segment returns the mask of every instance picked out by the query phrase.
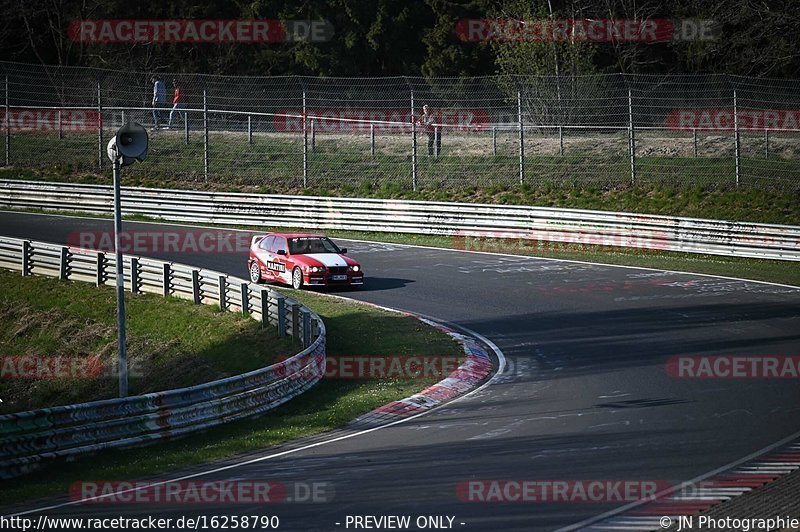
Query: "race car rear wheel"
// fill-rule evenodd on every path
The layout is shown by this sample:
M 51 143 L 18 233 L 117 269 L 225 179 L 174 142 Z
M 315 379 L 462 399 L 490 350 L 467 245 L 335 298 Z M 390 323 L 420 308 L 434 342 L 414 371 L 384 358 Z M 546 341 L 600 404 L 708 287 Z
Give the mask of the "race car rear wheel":
M 264 281 L 261 275 L 260 264 L 256 261 L 252 261 L 249 269 L 249 273 L 250 279 L 252 283 L 260 283 Z
M 303 285 L 303 277 L 301 269 L 299 267 L 295 267 L 292 273 L 292 288 L 299 290 Z

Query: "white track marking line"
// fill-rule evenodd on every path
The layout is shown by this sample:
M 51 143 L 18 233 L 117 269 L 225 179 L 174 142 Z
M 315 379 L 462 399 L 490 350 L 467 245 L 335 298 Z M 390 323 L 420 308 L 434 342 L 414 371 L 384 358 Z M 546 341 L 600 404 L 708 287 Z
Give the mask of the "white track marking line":
M 464 332 L 475 337 L 490 347 L 498 358 L 498 369 L 488 381 L 471 391 L 443 404 L 421 413 L 376 427 L 341 436 L 273 454 L 213 469 L 158 482 L 148 484 L 147 488 L 186 480 L 217 473 L 284 456 L 363 435 L 407 422 L 435 411 L 444 406 L 448 407 L 454 403 L 470 397 L 492 384 L 505 367 L 505 357 L 501 350 L 492 342 L 482 335 L 467 328 L 440 320 L 434 320 L 441 324 L 454 329 L 460 329 Z M 127 493 L 138 491 L 146 488 L 132 488 L 127 490 L 112 493 L 33 509 L 8 515 L 7 517 L 20 516 L 47 511 L 101 499 L 108 496 L 116 496 Z

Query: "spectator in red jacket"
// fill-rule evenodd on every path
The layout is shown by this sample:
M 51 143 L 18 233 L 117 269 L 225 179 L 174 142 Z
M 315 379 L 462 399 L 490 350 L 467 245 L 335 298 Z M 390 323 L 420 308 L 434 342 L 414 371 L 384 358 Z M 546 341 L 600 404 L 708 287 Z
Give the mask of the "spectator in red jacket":
M 185 108 L 182 91 L 178 85 L 177 80 L 173 79 L 172 84 L 174 91 L 173 102 L 173 106 L 171 111 L 169 117 L 168 127 L 171 127 L 176 112 L 178 115 L 183 114 L 184 123 L 187 119 L 187 114 L 184 110 L 181 114 L 181 110 Z

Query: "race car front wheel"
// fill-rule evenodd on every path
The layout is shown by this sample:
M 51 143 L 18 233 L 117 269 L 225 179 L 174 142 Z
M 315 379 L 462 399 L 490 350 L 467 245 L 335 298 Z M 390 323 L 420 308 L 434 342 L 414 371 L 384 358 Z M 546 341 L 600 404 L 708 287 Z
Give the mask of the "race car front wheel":
M 295 267 L 292 274 L 292 288 L 299 290 L 303 285 L 303 277 L 301 269 L 299 267 Z
M 262 281 L 260 267 L 257 261 L 252 261 L 249 269 L 250 279 L 252 283 L 261 283 Z

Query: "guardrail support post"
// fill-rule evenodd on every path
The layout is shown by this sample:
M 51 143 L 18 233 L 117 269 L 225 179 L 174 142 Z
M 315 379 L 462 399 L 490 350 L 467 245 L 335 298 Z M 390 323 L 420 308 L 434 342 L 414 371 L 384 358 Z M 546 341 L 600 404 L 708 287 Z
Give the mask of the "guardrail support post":
M 291 304 L 292 333 L 292 338 L 295 340 L 301 340 L 300 333 L 300 306 L 297 302 Z
M 302 322 L 302 344 L 304 348 L 309 346 L 311 343 L 311 316 L 308 310 L 305 309 L 301 310 Z
M 635 156 L 636 151 L 635 144 L 635 134 L 633 120 L 633 116 L 632 93 L 630 89 L 628 91 L 629 129 L 629 145 L 630 167 L 630 184 L 634 185 L 636 181 L 636 163 Z
M 31 275 L 31 271 L 32 247 L 30 241 L 26 240 L 22 242 L 22 276 L 27 276 Z
M 370 124 L 370 147 L 371 145 L 370 152 L 371 156 L 374 157 L 375 155 L 375 128 L 374 124 Z
M 520 184 L 524 184 L 525 169 L 524 156 L 525 158 L 524 141 L 524 133 L 522 109 L 522 103 L 521 90 L 518 90 L 517 96 L 518 110 L 518 119 L 519 163 L 519 180 Z
M 260 307 L 262 328 L 266 328 L 269 323 L 269 314 L 270 292 L 267 288 L 260 288 Z
M 199 270 L 193 269 L 191 273 L 192 282 L 192 286 L 193 302 L 196 304 L 201 304 L 201 299 L 200 274 Z
M 246 282 L 240 282 L 241 306 L 241 311 L 243 315 L 248 315 L 250 312 L 250 295 L 249 284 Z
M 135 257 L 131 257 L 131 272 L 130 276 L 131 282 L 131 292 L 134 294 L 140 294 L 140 266 L 139 259 Z
M 285 337 L 286 333 L 286 315 L 285 298 L 280 295 L 276 295 L 275 299 L 276 303 L 277 313 L 277 319 L 278 337 Z
M 737 92 L 734 88 L 733 95 L 733 103 L 734 125 L 735 156 L 735 178 L 736 186 L 738 187 L 740 183 L 740 138 L 738 114 Z
M 102 107 L 101 96 L 101 84 L 98 79 L 97 86 L 97 101 L 98 123 L 98 166 L 102 171 L 103 165 L 104 152 L 103 127 Z
M 252 145 L 252 124 L 251 115 L 247 115 L 247 126 L 248 140 L 248 144 Z
M 69 248 L 65 247 L 60 247 L 59 268 L 59 279 L 63 280 L 67 280 L 69 276 Z
M 169 297 L 171 294 L 171 285 L 172 271 L 170 263 L 162 263 L 162 291 L 163 297 Z
M 96 261 L 95 265 L 96 269 L 96 286 L 100 286 L 105 284 L 106 278 L 106 266 L 107 262 L 105 257 L 105 253 L 101 252 L 96 252 Z
M 203 119 L 204 137 L 203 141 L 204 157 L 204 178 L 206 182 L 208 180 L 209 166 L 209 138 L 208 115 L 207 96 L 205 88 L 203 91 Z
M 218 275 L 218 298 L 219 306 L 222 311 L 227 310 L 227 278 L 223 275 Z

